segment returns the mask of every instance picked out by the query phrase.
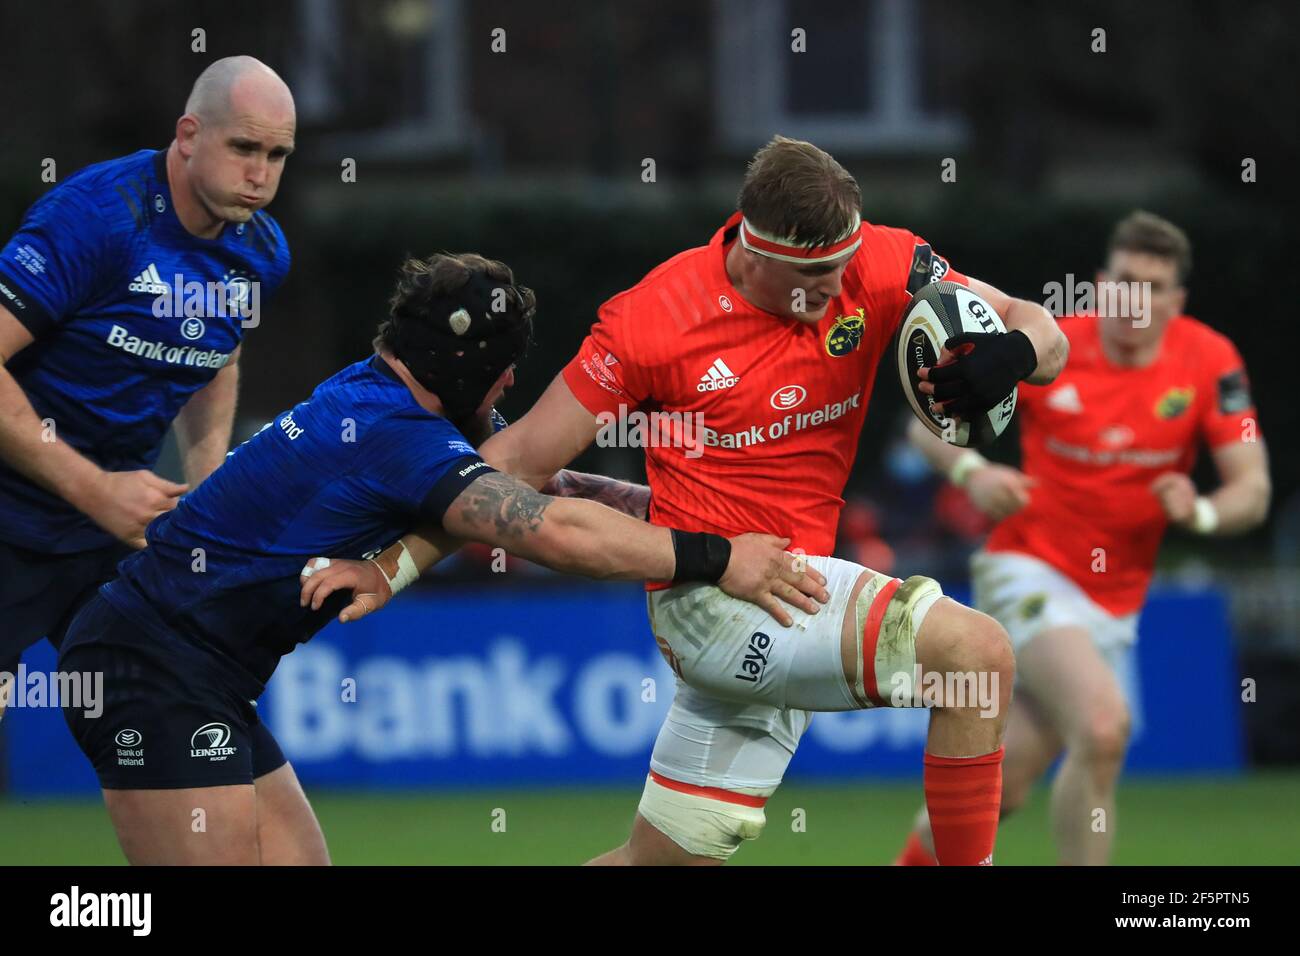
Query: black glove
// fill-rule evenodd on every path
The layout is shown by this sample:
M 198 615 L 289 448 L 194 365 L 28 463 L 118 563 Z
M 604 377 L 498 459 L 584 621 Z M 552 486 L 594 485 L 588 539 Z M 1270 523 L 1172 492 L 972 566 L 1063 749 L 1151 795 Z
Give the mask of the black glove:
M 957 356 L 949 364 L 929 368 L 928 379 L 934 386 L 933 396 L 936 402 L 942 402 L 944 415 L 966 418 L 985 412 L 1002 402 L 1017 384 L 1035 371 L 1038 359 L 1031 342 L 1023 332 L 1014 330 L 1006 333 L 964 333 L 948 340 L 944 347 Z

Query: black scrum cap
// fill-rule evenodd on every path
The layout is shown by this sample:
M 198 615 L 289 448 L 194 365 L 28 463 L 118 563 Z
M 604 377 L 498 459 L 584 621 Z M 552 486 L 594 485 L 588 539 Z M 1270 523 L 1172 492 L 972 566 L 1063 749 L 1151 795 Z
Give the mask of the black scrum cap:
M 526 288 L 493 279 L 481 270 L 472 270 L 462 288 L 433 298 L 407 301 L 393 312 L 395 353 L 421 385 L 439 397 L 451 421 L 463 420 L 476 410 L 501 374 L 521 358 L 530 339 L 534 309 L 526 305 Z

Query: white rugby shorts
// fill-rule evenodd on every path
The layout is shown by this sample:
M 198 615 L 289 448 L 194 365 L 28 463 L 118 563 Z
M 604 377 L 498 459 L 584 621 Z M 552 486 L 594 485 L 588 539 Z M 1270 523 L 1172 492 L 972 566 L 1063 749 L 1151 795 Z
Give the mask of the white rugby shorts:
M 1094 645 L 1113 672 L 1128 705 L 1135 736 L 1140 728 L 1140 702 L 1135 650 L 1138 632 L 1138 613 L 1115 615 L 1095 603 L 1078 584 L 1041 559 L 1018 552 L 993 552 L 979 551 L 971 559 L 974 607 L 996 619 L 1007 630 L 1016 654 L 1030 641 L 1046 630 L 1062 627 L 1080 627 L 1088 631 Z
M 730 597 L 713 585 L 687 584 L 647 594 L 648 612 L 657 644 L 678 678 L 675 698 L 653 748 L 650 772 L 639 810 L 642 816 L 692 854 L 726 860 L 743 840 L 756 838 L 764 825 L 763 805 L 778 786 L 814 711 L 841 711 L 911 703 L 915 663 L 915 639 L 925 615 L 943 593 L 935 581 L 917 576 L 904 582 L 851 562 L 828 557 L 809 557 L 809 564 L 826 576 L 831 600 L 814 615 L 789 607 L 794 624 L 784 628 L 758 606 Z M 854 617 L 857 639 L 855 679 L 846 681 L 840 639 L 846 614 Z M 870 576 L 857 600 L 849 600 L 855 583 L 864 573 Z

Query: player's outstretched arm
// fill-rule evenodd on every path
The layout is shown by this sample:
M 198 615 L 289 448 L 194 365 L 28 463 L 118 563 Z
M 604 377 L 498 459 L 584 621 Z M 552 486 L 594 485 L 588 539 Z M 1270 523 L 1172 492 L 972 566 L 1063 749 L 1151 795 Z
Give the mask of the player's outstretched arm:
M 959 487 L 965 488 L 973 504 L 983 513 L 995 521 L 1000 521 L 1028 505 L 1030 492 L 1038 481 L 1015 468 L 991 462 L 973 449 L 952 445 L 930 432 L 919 420 L 913 419 L 908 426 L 908 441 L 922 453 L 931 467 Z
M 647 486 L 623 481 L 605 476 L 562 469 L 541 489 L 542 493 L 553 497 L 578 498 L 598 502 L 624 514 L 642 520 L 647 519 L 650 499 L 650 490 Z
M 569 471 L 564 467 L 590 445 L 599 430 L 599 422 L 576 398 L 561 375 L 557 375 L 540 398 L 520 420 L 493 434 L 479 446 L 479 453 L 489 465 L 550 496 L 560 498 L 581 498 L 598 502 L 629 516 L 644 519 L 648 513 L 650 493 L 649 488 L 598 475 Z M 423 571 L 460 545 L 442 528 L 421 528 L 403 540 L 419 571 Z
M 648 487 L 607 477 L 561 469 L 542 490 L 540 494 L 558 498 L 580 498 L 597 502 L 629 516 L 642 520 L 647 517 L 650 494 Z M 375 559 L 390 579 L 395 577 L 400 567 L 412 567 L 417 577 L 462 546 L 465 541 L 450 534 L 441 526 L 424 525 L 409 532 Z M 401 552 L 404 548 L 410 561 L 410 566 L 404 565 Z
M 517 478 L 536 489 L 543 488 L 559 470 L 565 467 L 594 441 L 601 424 L 575 397 L 561 374 L 556 376 L 541 397 L 523 417 L 489 438 L 479 449 L 481 455 L 493 468 Z
M 913 418 L 909 423 L 907 429 L 907 437 L 910 444 L 921 452 L 933 470 L 944 475 L 950 475 L 953 467 L 968 449 L 948 443 L 932 433 L 918 420 Z
M 824 576 L 784 549 L 790 541 L 760 534 L 745 534 L 728 539 L 715 535 L 685 533 L 651 525 L 592 501 L 551 498 L 510 477 L 493 471 L 472 482 L 452 503 L 443 516 L 444 529 L 456 537 L 501 547 L 509 552 L 557 570 L 602 579 L 715 582 L 726 594 L 759 605 L 785 627 L 793 623 L 786 604 L 812 614 L 829 599 Z M 373 562 L 347 562 L 342 568 L 304 569 L 303 603 L 318 609 L 331 592 L 345 588 L 353 590 L 356 608 L 346 609 L 340 620 L 354 619 L 376 609 L 372 599 L 392 595 Z
M 786 627 L 793 621 L 782 602 L 813 614 L 829 597 L 823 576 L 784 549 L 790 540 L 749 533 L 729 539 L 714 535 L 692 534 L 649 525 L 589 500 L 551 498 L 506 475 L 491 473 L 478 479 L 461 493 L 443 516 L 444 529 L 458 536 L 496 546 L 554 569 L 600 579 L 715 582 L 725 593 L 764 608 Z
M 1209 496 L 1199 496 L 1189 476 L 1179 472 L 1167 472 L 1157 477 L 1150 485 L 1171 522 L 1192 531 L 1203 534 L 1229 535 L 1248 531 L 1263 522 L 1267 515 L 1271 497 L 1271 481 L 1269 476 L 1267 453 L 1263 441 L 1243 442 L 1226 444 L 1213 449 L 1212 456 L 1221 481 L 1220 487 Z
M 339 621 L 345 623 L 381 609 L 399 589 L 411 583 L 431 567 L 461 547 L 465 542 L 445 531 L 441 526 L 425 525 L 407 533 L 398 542 L 368 561 L 314 558 L 303 569 L 300 603 L 318 608 L 323 600 L 336 590 L 353 591 L 353 601 L 339 614 Z M 542 492 L 557 497 L 578 497 L 599 502 L 637 519 L 645 520 L 650 494 L 646 486 L 624 482 L 604 476 L 560 470 Z
M 229 362 L 202 388 L 193 394 L 177 416 L 174 423 L 186 480 L 191 487 L 196 486 L 221 465 L 230 449 L 238 393 L 239 375 L 238 361 L 242 346 L 238 346 L 230 357 Z
M 60 496 L 116 537 L 136 547 L 144 547 L 144 529 L 155 516 L 171 508 L 188 487 L 174 484 L 148 471 L 106 472 L 58 437 L 59 422 L 41 421 L 24 392 L 4 366 L 15 354 L 33 342 L 33 336 L 8 309 L 0 305 L 0 459 L 31 480 Z

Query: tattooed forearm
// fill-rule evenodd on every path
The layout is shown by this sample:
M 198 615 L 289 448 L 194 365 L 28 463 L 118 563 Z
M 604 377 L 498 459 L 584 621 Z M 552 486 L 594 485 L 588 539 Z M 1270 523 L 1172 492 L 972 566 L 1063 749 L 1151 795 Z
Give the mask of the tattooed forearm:
M 613 509 L 640 519 L 646 519 L 651 492 L 647 486 L 620 481 L 606 476 L 572 471 L 565 469 L 558 472 L 542 490 L 543 494 L 559 497 L 582 498 L 599 502 Z
M 544 513 L 552 500 L 528 486 L 503 474 L 493 473 L 476 480 L 457 501 L 455 505 L 460 514 L 460 524 L 484 531 L 492 529 L 494 538 L 520 539 L 539 530 L 543 522 Z

